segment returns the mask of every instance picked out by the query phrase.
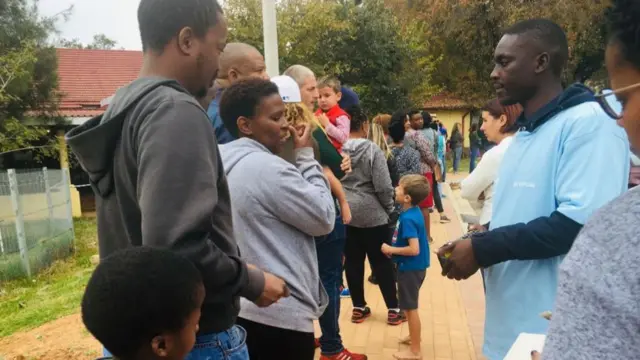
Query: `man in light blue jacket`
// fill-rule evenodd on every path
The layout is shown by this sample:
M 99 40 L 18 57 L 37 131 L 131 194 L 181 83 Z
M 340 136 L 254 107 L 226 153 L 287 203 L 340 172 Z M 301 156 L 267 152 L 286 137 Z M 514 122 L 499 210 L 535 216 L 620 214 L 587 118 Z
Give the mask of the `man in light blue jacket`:
M 328 301 L 327 293 L 321 283 L 318 271 L 318 261 L 314 236 L 324 236 L 333 230 L 335 218 L 335 208 L 328 182 L 319 163 L 314 159 L 309 124 L 302 130 L 289 128 L 284 116 L 284 104 L 276 84 L 263 79 L 249 79 L 237 83 L 226 89 L 220 103 L 220 114 L 227 129 L 238 139 L 219 147 L 233 204 L 234 230 L 242 256 L 257 266 L 281 277 L 289 288 L 291 296 L 276 303 L 267 311 L 247 302 L 242 301 L 238 324 L 247 329 L 247 344 L 251 358 L 290 359 L 313 360 L 315 351 L 314 322 L 323 313 Z M 287 133 L 294 138 L 296 160 L 294 165 L 275 154 L 280 154 Z
M 591 90 L 580 84 L 563 89 L 560 77 L 568 58 L 568 45 L 565 33 L 558 25 L 548 20 L 536 19 L 521 22 L 508 29 L 495 50 L 495 67 L 491 75 L 498 96 L 504 105 L 520 103 L 525 111 L 518 121 L 521 125 L 504 157 L 495 185 L 493 213 L 488 232 L 477 234 L 446 245 L 439 250 L 440 255 L 450 254 L 442 273 L 450 278 L 466 279 L 481 267 L 485 269 L 486 289 L 486 314 L 483 352 L 491 360 L 502 359 L 520 333 L 546 333 L 548 324 L 539 314 L 553 309 L 556 295 L 558 267 L 590 214 L 626 191 L 629 171 L 629 142 L 623 130 L 603 112 Z

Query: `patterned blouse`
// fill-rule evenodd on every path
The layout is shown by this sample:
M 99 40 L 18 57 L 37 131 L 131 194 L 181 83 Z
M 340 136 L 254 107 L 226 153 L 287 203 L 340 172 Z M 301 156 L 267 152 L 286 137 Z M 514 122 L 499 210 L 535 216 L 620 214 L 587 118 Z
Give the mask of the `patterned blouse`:
M 422 133 L 414 130 L 410 130 L 405 134 L 405 139 L 408 144 L 417 149 L 420 155 L 421 173 L 424 174 L 429 173 L 433 173 L 433 169 L 437 163 L 437 160 L 432 150 L 432 144 L 424 137 Z
M 391 145 L 392 156 L 395 166 L 397 172 L 398 178 L 400 178 L 406 175 L 413 174 L 424 175 L 421 173 L 420 160 L 420 155 L 418 151 L 411 147 L 407 145 L 403 146 L 399 146 Z

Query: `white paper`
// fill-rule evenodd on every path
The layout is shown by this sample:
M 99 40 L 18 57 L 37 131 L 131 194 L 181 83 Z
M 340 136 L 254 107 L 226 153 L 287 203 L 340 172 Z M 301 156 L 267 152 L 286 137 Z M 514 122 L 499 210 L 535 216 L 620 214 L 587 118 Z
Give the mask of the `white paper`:
M 542 353 L 546 336 L 543 334 L 537 334 L 521 333 L 518 337 L 505 357 L 504 360 L 531 360 L 531 352 L 535 350 Z

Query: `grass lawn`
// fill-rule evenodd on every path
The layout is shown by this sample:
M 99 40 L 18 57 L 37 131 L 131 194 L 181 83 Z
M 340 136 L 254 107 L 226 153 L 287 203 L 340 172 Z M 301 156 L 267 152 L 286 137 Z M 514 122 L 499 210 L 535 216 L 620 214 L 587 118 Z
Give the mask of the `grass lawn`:
M 0 284 L 0 337 L 5 337 L 18 331 L 31 329 L 53 320 L 78 311 L 82 295 L 87 282 L 94 267 L 90 260 L 91 256 L 97 254 L 97 236 L 96 219 L 82 218 L 74 220 L 75 228 L 75 253 L 66 259 L 55 262 L 51 267 L 41 272 L 30 279 L 25 279 L 10 281 Z

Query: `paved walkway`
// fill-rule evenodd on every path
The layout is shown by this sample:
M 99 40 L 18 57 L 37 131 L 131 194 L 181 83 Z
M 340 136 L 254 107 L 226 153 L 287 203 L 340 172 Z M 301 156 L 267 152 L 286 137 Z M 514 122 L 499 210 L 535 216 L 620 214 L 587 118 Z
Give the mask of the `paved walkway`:
M 454 220 L 448 224 L 439 224 L 439 215 L 432 216 L 432 232 L 435 242 L 431 247 L 431 266 L 420 294 L 420 312 L 422 323 L 422 350 L 424 360 L 470 360 L 483 359 L 481 352 L 484 317 L 484 297 L 481 277 L 478 273 L 465 282 L 454 282 L 441 276 L 439 263 L 433 251 L 446 242 L 462 235 L 463 227 L 455 210 L 466 204 L 459 204 L 457 194 L 447 189 L 448 197 L 443 199 L 446 213 Z M 353 352 L 366 353 L 371 360 L 386 360 L 393 359 L 392 355 L 401 347 L 398 343 L 398 339 L 408 334 L 408 327 L 406 323 L 401 326 L 394 327 L 386 325 L 387 310 L 378 287 L 366 282 L 365 289 L 368 303 L 372 310 L 372 317 L 360 325 L 349 322 L 352 309 L 351 299 L 343 299 L 340 320 L 341 332 L 345 346 Z M 458 211 L 467 212 L 463 209 Z

